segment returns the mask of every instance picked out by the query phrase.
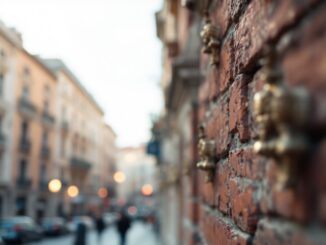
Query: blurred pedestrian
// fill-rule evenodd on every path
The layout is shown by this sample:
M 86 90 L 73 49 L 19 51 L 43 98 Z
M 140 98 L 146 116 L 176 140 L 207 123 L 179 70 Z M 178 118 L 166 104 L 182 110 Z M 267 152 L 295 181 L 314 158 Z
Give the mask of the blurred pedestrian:
M 105 229 L 105 224 L 101 214 L 98 214 L 95 219 L 95 223 L 96 229 L 98 236 L 98 243 L 101 244 L 101 240 L 102 234 Z
M 117 223 L 117 227 L 120 237 L 120 243 L 121 245 L 125 245 L 126 243 L 126 235 L 129 229 L 131 224 L 131 220 L 127 214 L 123 211 L 121 214 L 121 216 Z
M 80 222 L 77 227 L 76 236 L 74 245 L 86 245 L 86 235 L 87 229 L 85 224 L 81 222 Z

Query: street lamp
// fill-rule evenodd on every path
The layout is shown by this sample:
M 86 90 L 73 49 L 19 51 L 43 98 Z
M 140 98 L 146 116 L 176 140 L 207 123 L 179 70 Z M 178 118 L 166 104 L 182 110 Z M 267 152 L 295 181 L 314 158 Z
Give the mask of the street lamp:
M 143 195 L 148 196 L 152 195 L 153 193 L 153 189 L 152 185 L 148 184 L 144 184 L 146 185 L 143 185 L 141 190 Z
M 68 187 L 67 192 L 68 196 L 72 198 L 76 197 L 77 195 L 78 197 L 79 191 L 79 190 L 77 186 L 73 185 L 72 185 Z
M 106 188 L 104 187 L 100 187 L 102 188 L 99 188 L 98 192 L 98 196 L 103 199 L 107 197 L 108 196 L 108 192 Z
M 125 175 L 122 171 L 119 171 L 115 173 L 113 177 L 114 179 L 117 183 L 122 183 L 126 180 L 126 176 Z
M 58 179 L 52 179 L 48 184 L 48 188 L 50 192 L 55 193 L 59 192 L 61 190 L 62 186 L 62 184 L 60 180 Z

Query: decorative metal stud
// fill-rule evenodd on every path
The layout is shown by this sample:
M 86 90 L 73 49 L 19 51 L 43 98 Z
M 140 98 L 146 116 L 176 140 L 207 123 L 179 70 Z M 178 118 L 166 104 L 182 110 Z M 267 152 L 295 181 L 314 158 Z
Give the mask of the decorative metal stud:
M 206 54 L 210 55 L 210 64 L 214 66 L 218 65 L 220 60 L 219 55 L 221 43 L 218 36 L 219 36 L 219 28 L 213 25 L 207 14 L 205 18 L 205 24 L 200 34 L 204 46 L 203 47 L 202 51 Z
M 266 82 L 261 91 L 255 94 L 254 99 L 254 112 L 255 120 L 258 126 L 258 130 L 259 140 L 254 145 L 254 152 L 270 157 L 276 158 L 281 165 L 278 178 L 280 186 L 287 186 L 294 182 L 294 165 L 307 151 L 309 147 L 309 143 L 305 134 L 304 129 L 307 122 L 310 105 L 310 100 L 307 91 L 301 88 L 289 88 L 282 82 L 282 78 L 280 70 L 277 66 L 277 56 L 275 50 L 268 50 L 268 57 L 263 60 L 263 74 L 262 78 Z
M 212 182 L 214 177 L 214 171 L 216 167 L 215 147 L 216 145 L 214 141 L 212 140 L 207 139 L 207 138 L 204 131 L 204 126 L 200 126 L 199 139 L 198 144 L 198 148 L 200 160 L 197 164 L 197 168 L 206 172 L 205 181 L 208 182 Z

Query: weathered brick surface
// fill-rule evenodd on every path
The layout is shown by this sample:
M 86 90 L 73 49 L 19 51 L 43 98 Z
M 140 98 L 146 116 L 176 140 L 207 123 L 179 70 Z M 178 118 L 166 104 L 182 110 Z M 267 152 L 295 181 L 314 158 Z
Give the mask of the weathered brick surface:
M 326 87 L 325 79 L 326 75 L 326 45 L 325 47 L 326 39 L 326 30 L 325 26 L 326 20 L 326 6 L 325 4 L 316 11 L 318 12 L 313 12 L 303 24 L 291 32 L 284 38 L 285 40 L 291 38 L 290 45 L 287 51 L 284 55 L 283 63 L 284 77 L 285 82 L 294 85 L 303 85 L 310 90 L 315 91 L 324 91 Z
M 244 75 L 238 75 L 231 87 L 231 92 L 229 104 L 229 128 L 231 132 L 239 132 L 239 137 L 241 141 L 245 141 L 249 139 L 250 135 L 248 122 L 249 124 L 248 111 L 248 99 L 247 94 L 249 77 Z
M 241 12 L 246 8 L 246 6 L 249 1 L 247 0 L 227 0 L 223 1 L 217 1 L 214 7 L 214 12 L 213 10 L 212 18 L 214 19 L 214 23 L 215 23 L 220 27 L 221 35 L 222 36 L 224 36 L 229 27 L 233 24 L 236 23 L 239 17 Z
M 235 60 L 233 49 L 233 40 L 232 36 L 226 39 L 223 44 L 221 50 L 220 59 L 220 63 L 218 68 L 219 74 L 219 79 L 218 81 L 220 85 L 218 90 L 222 93 L 223 92 L 227 89 L 234 79 L 235 74 L 233 68 L 235 62 L 234 58 Z
M 258 207 L 258 202 L 255 198 L 255 192 L 257 192 L 257 188 L 250 180 L 249 182 L 243 179 L 237 178 L 233 178 L 229 180 L 230 196 L 230 212 L 233 219 L 238 226 L 243 230 L 249 233 L 254 233 L 255 231 L 258 220 L 258 216 L 259 212 Z
M 254 239 L 254 245 L 262 245 L 260 244 L 269 245 L 321 245 L 325 244 L 325 233 L 321 233 L 323 232 L 317 228 L 313 229 L 309 232 L 305 230 L 293 223 L 286 222 L 278 220 L 266 219 L 262 219 L 259 223 L 256 235 Z
M 208 137 L 215 140 L 216 142 L 216 149 L 217 157 L 219 158 L 226 154 L 227 151 L 230 145 L 231 139 L 230 135 L 229 134 L 229 116 L 228 99 L 226 96 L 216 103 L 218 104 L 212 106 L 213 110 L 210 118 L 207 122 L 207 133 Z
M 238 149 L 229 153 L 229 164 L 232 170 L 233 176 L 243 177 L 248 178 L 254 180 L 262 180 L 264 176 L 266 165 L 266 163 L 262 157 L 257 157 L 253 151 L 252 147 L 245 147 L 247 148 Z
M 255 0 L 250 2 L 245 12 L 241 17 L 234 34 L 234 48 L 236 64 L 234 65 L 235 73 L 238 74 L 244 72 L 251 71 L 257 64 L 257 59 L 261 54 L 263 48 L 266 43 L 277 38 L 281 34 L 297 22 L 296 22 L 305 12 L 309 11 L 309 8 L 319 0 L 303 1 L 296 0 L 282 1 L 263 1 Z
M 200 227 L 205 237 L 206 242 L 211 245 L 228 244 L 244 244 L 249 245 L 252 237 L 248 234 L 242 232 L 235 227 L 230 220 L 224 218 L 217 213 L 210 213 L 206 208 L 202 207 L 201 210 L 201 217 Z
M 216 68 L 208 65 L 209 55 L 200 54 L 201 70 L 203 76 L 199 89 L 199 103 L 198 112 L 199 122 L 205 124 L 207 137 L 216 141 L 216 166 L 213 183 L 204 183 L 205 172 L 199 171 L 197 180 L 191 179 L 198 184 L 198 204 L 188 203 L 188 217 L 193 218 L 191 212 L 195 204 L 199 211 L 199 233 L 202 241 L 194 244 L 254 244 L 258 245 L 279 244 L 326 244 L 326 142 L 325 137 L 326 125 L 326 2 L 321 0 L 225 0 L 213 2 L 210 13 L 213 22 L 221 28 L 221 37 L 220 63 Z M 309 128 L 311 147 L 309 156 L 293 163 L 292 169 L 297 169 L 295 185 L 280 188 L 278 181 L 282 161 L 258 155 L 253 151 L 253 145 L 258 138 L 257 125 L 254 119 L 253 100 L 255 93 L 262 90 L 265 82 L 262 78 L 263 72 L 260 62 L 264 47 L 271 44 L 278 48 L 280 54 L 277 61 L 283 73 L 283 82 L 291 87 L 301 85 L 311 93 L 313 107 L 310 112 Z

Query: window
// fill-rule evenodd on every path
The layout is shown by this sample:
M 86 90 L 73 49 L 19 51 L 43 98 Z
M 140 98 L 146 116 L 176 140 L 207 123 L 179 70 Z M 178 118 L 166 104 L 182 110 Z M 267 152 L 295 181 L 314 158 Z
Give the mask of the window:
M 27 121 L 23 121 L 21 126 L 21 130 L 22 134 L 21 133 L 21 138 L 23 142 L 27 140 L 28 132 L 28 123 Z
M 2 74 L 0 74 L 0 96 L 3 96 L 4 84 L 4 75 Z
M 65 157 L 65 152 L 66 144 L 66 140 L 63 136 L 62 141 L 60 145 L 60 153 L 61 157 Z
M 43 101 L 44 111 L 47 112 L 49 111 L 49 104 L 51 93 L 50 87 L 47 85 L 45 85 L 44 88 L 44 97 Z
M 24 99 L 28 99 L 29 98 L 30 90 L 29 85 L 25 83 L 23 86 L 23 89 L 22 96 Z
M 44 112 L 47 112 L 45 113 L 49 112 L 49 104 L 48 100 L 44 100 L 43 104 L 44 110 Z
M 26 179 L 27 171 L 27 161 L 25 159 L 21 159 L 20 163 L 19 166 L 20 164 L 19 173 L 19 178 L 20 180 L 24 180 Z
M 42 183 L 46 183 L 47 181 L 47 170 L 46 165 L 45 163 L 41 163 L 40 172 L 40 182 Z
M 22 95 L 24 99 L 28 99 L 30 94 L 30 71 L 28 67 L 24 67 L 23 74 L 23 88 Z
M 42 135 L 42 145 L 45 146 L 47 145 L 48 141 L 48 132 L 46 131 L 44 131 Z

